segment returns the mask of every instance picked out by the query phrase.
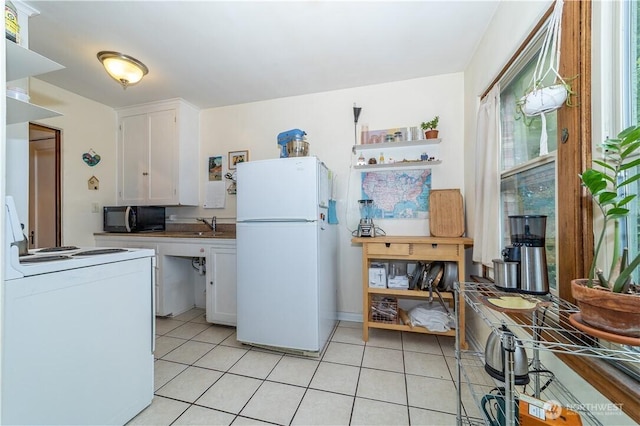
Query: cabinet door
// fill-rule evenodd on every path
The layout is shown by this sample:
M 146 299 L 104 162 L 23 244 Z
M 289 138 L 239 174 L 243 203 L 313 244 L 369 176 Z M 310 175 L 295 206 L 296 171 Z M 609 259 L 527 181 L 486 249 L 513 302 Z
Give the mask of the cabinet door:
M 206 318 L 208 322 L 230 325 L 236 326 L 236 250 L 227 248 L 211 248 L 208 254 L 206 266 L 207 270 L 206 275 L 207 279 L 206 290 Z
M 118 205 L 142 205 L 146 204 L 148 188 L 149 158 L 149 130 L 147 113 L 124 117 L 120 121 L 120 136 L 118 146 Z
M 148 205 L 177 204 L 176 171 L 178 160 L 176 125 L 176 110 L 171 110 L 149 113 L 149 168 L 148 191 Z M 192 183 L 197 186 L 197 181 Z

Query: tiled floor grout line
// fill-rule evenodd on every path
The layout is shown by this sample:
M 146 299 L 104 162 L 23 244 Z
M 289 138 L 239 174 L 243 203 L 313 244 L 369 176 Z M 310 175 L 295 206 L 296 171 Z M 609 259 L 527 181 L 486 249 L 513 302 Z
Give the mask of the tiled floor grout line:
M 220 377 L 215 381 L 194 400 L 197 401 L 203 395 L 213 386 L 226 374 L 233 374 L 245 377 L 252 378 L 256 378 L 251 376 L 246 376 L 235 373 L 231 373 L 230 371 L 237 363 L 254 349 L 259 352 L 262 352 L 261 348 L 248 347 L 246 353 L 237 360 L 234 364 L 229 367 L 227 371 L 222 371 L 213 369 L 214 371 L 218 371 L 222 373 Z M 270 371 L 266 378 L 260 380 L 263 382 L 258 387 L 242 408 L 241 408 L 237 414 L 230 412 L 218 409 L 218 411 L 224 412 L 229 414 L 234 415 L 234 421 L 239 417 L 242 411 L 249 403 L 253 397 L 259 390 L 263 386 L 270 374 L 274 371 L 278 364 L 286 355 L 286 353 L 281 353 L 280 359 L 276 362 L 274 366 Z M 318 364 L 316 367 L 309 383 L 305 388 L 305 393 L 298 404 L 294 413 L 291 420 L 292 422 L 299 408 L 306 393 L 310 389 L 310 384 L 322 361 L 326 352 L 326 348 L 325 347 L 320 357 L 318 357 Z M 185 364 L 176 362 L 182 365 L 186 365 L 189 367 L 204 368 L 206 367 L 198 367 L 194 365 L 198 360 L 202 359 L 208 353 L 216 347 L 222 344 L 224 340 L 216 344 L 206 353 L 194 361 L 190 364 Z M 197 335 L 190 339 L 185 341 L 181 344 L 164 355 L 165 356 L 169 354 L 173 351 L 177 349 L 181 346 L 194 339 Z M 195 402 L 189 403 L 190 404 L 180 415 L 184 414 L 190 407 L 194 405 L 203 407 L 204 408 L 210 408 L 205 406 L 196 404 Z M 330 341 L 337 328 L 337 323 L 329 338 L 329 342 Z M 168 384 L 171 380 L 170 379 L 167 383 L 156 390 L 157 391 L 161 389 Z M 185 402 L 185 401 L 173 398 L 170 398 L 181 402 Z M 171 423 L 173 424 L 178 420 L 180 416 Z M 271 353 L 274 351 L 269 351 L 263 350 L 267 353 Z M 264 422 L 264 420 L 254 419 L 255 420 Z M 185 324 L 181 324 L 176 327 L 177 328 Z M 278 383 L 280 382 L 270 381 L 274 383 Z M 282 384 L 290 385 L 291 384 L 283 383 Z M 166 361 L 169 362 L 173 362 L 175 361 Z M 166 332 L 169 333 L 170 331 Z
M 362 370 L 364 363 L 364 359 L 366 351 L 366 341 L 360 359 L 357 381 L 356 379 L 356 385 L 351 406 L 351 411 L 349 417 L 349 424 L 351 424 L 353 420 L 353 414 L 355 409 L 355 405 L 357 400 L 358 388 L 360 384 L 361 374 L 362 374 Z M 339 326 L 339 321 L 337 325 Z M 337 329 L 338 327 L 336 327 L 336 331 Z
M 405 344 L 404 339 L 405 341 L 405 336 L 401 332 L 400 336 L 403 365 L 404 376 L 404 380 L 406 399 L 407 404 L 406 405 L 406 409 L 407 417 L 409 420 L 409 425 L 411 425 L 411 418 L 410 411 L 411 413 L 411 408 L 409 404 L 409 387 L 407 378 L 406 367 L 405 350 L 404 348 Z
M 188 338 L 177 337 L 176 329 L 188 324 L 205 324 L 197 320 L 200 314 L 185 320 L 172 319 L 177 323 L 171 323 L 172 327 L 161 334 L 157 333 L 156 338 L 165 337 L 183 341 L 155 360 L 178 364 L 186 367 L 169 379 L 164 384 L 154 391 L 154 395 L 190 367 L 207 369 L 217 372 L 221 375 L 191 402 L 176 398 L 159 395 L 158 396 L 187 404 L 186 408 L 172 421 L 172 425 L 193 406 L 209 409 L 213 408 L 196 402 L 223 377 L 228 374 L 260 380 L 260 384 L 243 405 L 236 413 L 217 408 L 213 410 L 233 416 L 232 424 L 240 417 L 252 420 L 274 424 L 265 420 L 241 415 L 242 410 L 246 408 L 252 399 L 267 382 L 276 383 L 289 386 L 303 387 L 295 384 L 268 379 L 284 358 L 290 355 L 296 358 L 318 360 L 300 400 L 287 424 L 292 424 L 310 390 L 346 396 L 352 398 L 349 416 L 349 425 L 354 419 L 355 406 L 358 399 L 367 400 L 406 407 L 407 417 L 411 425 L 411 408 L 425 410 L 425 408 L 411 406 L 409 402 L 409 389 L 408 376 L 448 381 L 448 379 L 421 374 L 408 374 L 407 369 L 407 358 L 412 353 L 419 353 L 443 357 L 447 371 L 447 376 L 455 383 L 448 358 L 443 347 L 443 343 L 437 336 L 435 341 L 440 354 L 436 354 L 419 350 L 417 345 L 413 351 L 407 347 L 406 334 L 400 332 L 400 348 L 387 345 L 384 339 L 373 344 L 369 341 L 361 344 L 342 340 L 350 340 L 349 333 L 345 332 L 338 340 L 333 340 L 340 327 L 340 321 L 336 324 L 329 337 L 329 342 L 318 357 L 308 357 L 254 347 L 234 345 L 230 338 L 235 335 L 235 331 L 215 343 L 206 340 L 204 336 L 197 340 L 199 335 L 210 329 L 213 325 L 207 323 L 208 327 Z M 363 368 L 379 371 L 403 374 L 405 393 L 405 404 L 357 395 L 362 376 Z M 357 367 L 358 371 L 355 389 L 353 395 L 338 392 L 320 388 L 315 388 L 311 385 L 322 363 Z M 234 366 L 253 351 L 267 353 L 278 354 L 279 357 L 264 378 L 230 372 Z M 387 370 L 364 365 L 367 349 L 379 349 L 397 351 L 401 353 L 402 371 Z M 224 371 L 213 368 L 195 365 L 217 347 L 239 348 L 246 351 Z M 331 343 L 336 343 L 363 348 L 358 365 L 325 359 Z M 208 351 L 188 363 L 164 359 L 169 355 L 190 342 L 212 345 Z M 447 415 L 452 413 L 431 409 Z M 355 327 L 345 326 L 343 330 L 353 329 Z M 173 337 L 168 335 L 174 331 Z
M 198 406 L 195 402 L 201 397 L 212 387 L 221 379 L 226 372 L 220 372 L 222 373 L 218 379 L 216 380 L 199 395 L 194 401 L 187 404 L 189 404 L 185 409 L 171 424 L 173 424 L 190 408 L 195 405 Z M 183 365 L 187 365 L 187 368 L 191 367 L 200 368 L 204 367 L 198 367 L 194 364 L 201 359 L 208 353 L 216 347 L 220 345 L 222 342 L 218 343 L 212 345 L 215 345 L 207 352 L 189 364 L 186 364 L 178 362 L 165 360 L 167 362 L 174 362 Z M 191 338 L 186 340 L 178 338 L 185 341 L 179 345 L 168 352 L 162 357 L 157 359 L 162 359 L 166 356 L 180 347 L 193 340 L 197 335 Z M 163 336 L 172 331 L 191 321 L 185 321 L 183 324 L 179 325 L 171 330 L 167 331 Z M 154 391 L 154 395 L 158 391 L 169 384 L 173 378 L 159 388 Z M 238 415 L 238 414 L 227 412 L 226 413 L 234 415 L 234 422 Z M 174 398 L 169 398 L 181 402 L 186 402 L 186 401 Z M 217 411 L 225 412 L 224 410 L 219 410 Z M 165 399 L 170 397 L 163 396 Z M 210 407 L 202 406 L 201 407 L 208 408 Z M 213 371 L 219 371 L 218 369 Z

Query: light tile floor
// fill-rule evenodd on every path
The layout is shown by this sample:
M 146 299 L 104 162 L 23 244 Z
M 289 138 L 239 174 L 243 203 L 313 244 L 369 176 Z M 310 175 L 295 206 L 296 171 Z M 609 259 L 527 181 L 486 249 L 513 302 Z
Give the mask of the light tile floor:
M 360 323 L 341 321 L 324 351 L 318 358 L 303 357 L 251 347 L 236 342 L 235 328 L 209 324 L 205 321 L 203 309 L 195 309 L 171 319 L 158 318 L 156 322 L 155 383 L 154 403 L 130 421 L 131 425 L 244 425 L 274 424 L 281 425 L 454 425 L 456 409 L 454 338 L 406 332 L 371 329 L 368 343 L 362 342 L 362 327 Z M 470 416 L 479 416 L 470 397 L 463 386 L 463 400 Z

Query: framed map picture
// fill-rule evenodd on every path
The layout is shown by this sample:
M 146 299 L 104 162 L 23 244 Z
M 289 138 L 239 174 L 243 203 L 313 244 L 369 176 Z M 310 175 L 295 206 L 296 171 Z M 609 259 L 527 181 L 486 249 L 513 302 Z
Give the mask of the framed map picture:
M 428 201 L 431 188 L 431 169 L 423 169 L 419 170 L 387 171 L 364 172 L 361 175 L 361 193 L 362 199 L 369 199 L 374 201 L 374 218 L 395 219 L 424 219 L 428 217 L 429 206 Z

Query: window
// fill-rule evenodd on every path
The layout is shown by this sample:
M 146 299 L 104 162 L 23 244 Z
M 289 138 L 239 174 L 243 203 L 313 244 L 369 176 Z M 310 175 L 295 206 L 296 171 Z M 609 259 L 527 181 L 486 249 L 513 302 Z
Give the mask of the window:
M 640 35 L 640 9 L 637 2 L 623 2 L 615 15 L 619 23 L 618 28 L 622 28 L 622 38 L 619 42 L 619 49 L 613 54 L 611 74 L 620 80 L 619 84 L 613 84 L 619 91 L 610 91 L 604 95 L 610 97 L 609 101 L 613 107 L 611 112 L 605 118 L 617 125 L 611 133 L 616 134 L 621 130 L 630 126 L 640 124 L 640 82 L 638 68 L 640 64 L 640 44 L 637 39 Z M 640 202 L 637 197 L 629 207 L 632 212 L 622 224 L 622 244 L 629 249 L 630 258 L 635 257 L 640 250 L 640 213 Z M 615 366 L 620 368 L 635 379 L 640 381 L 640 366 L 636 363 L 619 363 Z M 631 193 L 640 194 L 640 183 L 636 182 L 630 190 Z M 640 273 L 636 270 L 633 277 L 634 282 L 640 282 Z M 625 349 L 639 351 L 639 347 L 627 347 Z M 639 166 L 629 174 L 637 173 Z M 608 346 L 619 346 L 613 343 Z M 603 114 L 608 114 L 605 110 Z M 619 117 L 617 121 L 614 117 Z
M 517 102 L 525 93 L 530 86 L 540 47 L 539 39 L 532 47 L 533 55 L 524 66 L 519 67 L 518 60 L 514 65 L 513 78 L 508 73 L 501 82 L 500 107 L 501 137 L 502 167 L 503 172 L 526 163 L 538 157 L 540 153 L 539 145 L 542 129 L 540 117 L 529 118 L 525 117 L 518 111 Z M 549 153 L 556 150 L 557 112 L 546 113 Z M 546 79 L 552 80 L 552 73 Z M 547 83 L 553 83 L 553 81 L 547 81 Z
M 556 263 L 555 202 L 556 187 L 555 166 L 556 162 L 552 160 L 541 165 L 536 165 L 512 174 L 503 174 L 501 181 L 502 223 L 504 247 L 510 243 L 508 215 L 547 215 L 547 224 L 545 238 L 549 285 L 552 290 L 556 290 Z
M 637 2 L 625 2 L 621 14 L 625 24 L 622 28 L 628 28 L 624 35 L 622 53 L 619 61 L 622 79 L 622 104 L 623 128 L 640 123 L 640 84 L 638 68 L 640 67 L 640 44 L 637 39 L 640 35 L 640 19 L 639 15 L 640 11 Z M 640 202 L 637 197 L 631 206 L 631 212 L 623 226 L 623 244 L 629 249 L 631 259 L 640 251 Z M 640 282 L 640 273 L 636 270 L 633 277 L 636 283 Z M 640 183 L 636 182 L 634 192 L 640 195 Z M 631 173 L 638 173 L 637 168 Z
M 500 105 L 501 199 L 501 239 L 503 247 L 511 244 L 508 215 L 547 215 L 546 240 L 547 263 L 549 275 L 549 285 L 552 290 L 556 290 L 556 214 L 556 190 L 555 153 L 557 142 L 557 111 L 545 115 L 549 154 L 540 156 L 540 140 L 543 129 L 541 117 L 526 117 L 518 110 L 517 102 L 530 86 L 546 26 L 544 26 L 542 33 L 537 35 L 500 80 Z M 553 77 L 551 73 L 547 78 L 547 83 L 553 83 Z

